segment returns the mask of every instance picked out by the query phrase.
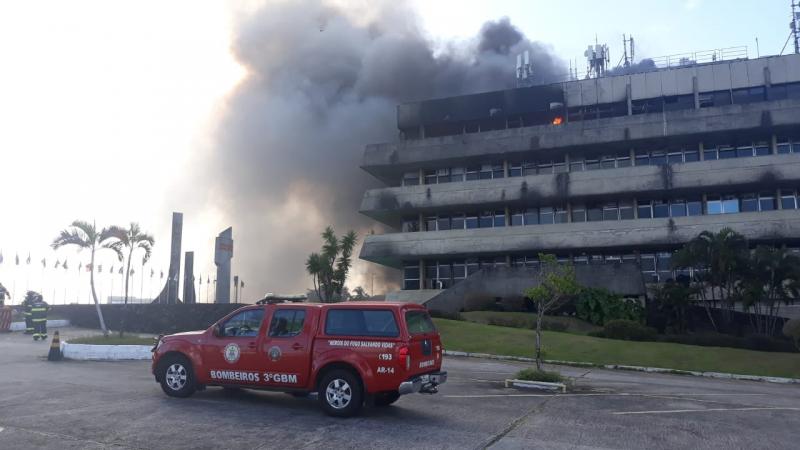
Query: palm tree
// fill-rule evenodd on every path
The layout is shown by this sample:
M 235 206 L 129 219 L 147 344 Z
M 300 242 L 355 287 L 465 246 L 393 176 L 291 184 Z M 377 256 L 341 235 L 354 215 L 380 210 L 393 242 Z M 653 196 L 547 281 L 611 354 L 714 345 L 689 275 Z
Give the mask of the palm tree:
M 340 301 L 345 283 L 351 264 L 351 256 L 357 240 L 357 234 L 351 230 L 339 240 L 329 225 L 322 234 L 324 243 L 320 253 L 312 253 L 307 259 L 305 264 L 307 272 L 312 276 L 315 291 L 322 302 L 329 302 Z
M 800 286 L 798 279 L 800 275 L 800 259 L 785 249 L 767 246 L 758 246 L 750 256 L 748 270 L 743 273 L 741 282 L 737 289 L 737 296 L 745 308 L 755 312 L 755 316 L 749 316 L 756 332 L 771 336 L 776 331 L 781 303 L 788 303 L 797 298 Z
M 135 250 L 140 249 L 144 251 L 142 263 L 143 265 L 149 260 L 154 242 L 154 238 L 149 234 L 142 231 L 138 223 L 132 222 L 128 229 L 117 226 L 113 226 L 109 228 L 109 233 L 117 240 L 109 245 L 122 255 L 123 249 L 127 249 L 127 256 L 123 312 L 120 328 L 120 337 L 123 336 L 129 296 L 129 282 L 130 278 L 132 257 Z
M 108 336 L 108 330 L 105 324 L 101 308 L 97 298 L 94 282 L 95 254 L 98 249 L 107 248 L 115 251 L 119 259 L 122 260 L 122 254 L 116 249 L 110 246 L 109 240 L 112 238 L 109 229 L 105 228 L 98 233 L 95 223 L 89 223 L 85 221 L 76 220 L 72 222 L 69 229 L 65 229 L 60 232 L 59 236 L 55 238 L 51 245 L 56 250 L 67 245 L 76 245 L 80 250 L 87 249 L 91 250 L 90 275 L 90 281 L 92 297 L 95 305 L 99 320 L 100 326 L 105 336 Z

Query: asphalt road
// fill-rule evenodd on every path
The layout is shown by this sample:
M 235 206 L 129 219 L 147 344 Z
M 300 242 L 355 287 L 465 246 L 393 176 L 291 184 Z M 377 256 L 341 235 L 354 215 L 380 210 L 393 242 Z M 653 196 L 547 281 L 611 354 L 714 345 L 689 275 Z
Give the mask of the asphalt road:
M 231 394 L 212 387 L 185 400 L 166 397 L 151 377 L 148 362 L 46 362 L 47 343 L 33 343 L 28 336 L 17 333 L 0 335 L 0 449 L 93 449 L 102 448 L 191 449 L 344 448 L 621 448 L 640 449 L 671 448 L 769 449 L 797 448 L 800 437 L 800 387 L 751 382 L 703 379 L 681 376 L 558 367 L 564 373 L 575 378 L 576 390 L 564 396 L 503 388 L 501 381 L 524 365 L 475 359 L 446 358 L 445 367 L 451 378 L 435 396 L 414 395 L 403 397 L 393 407 L 365 409 L 359 418 L 339 419 L 324 416 L 313 399 L 296 399 L 285 394 L 247 391 Z M 78 330 L 66 330 L 68 336 L 82 333 Z

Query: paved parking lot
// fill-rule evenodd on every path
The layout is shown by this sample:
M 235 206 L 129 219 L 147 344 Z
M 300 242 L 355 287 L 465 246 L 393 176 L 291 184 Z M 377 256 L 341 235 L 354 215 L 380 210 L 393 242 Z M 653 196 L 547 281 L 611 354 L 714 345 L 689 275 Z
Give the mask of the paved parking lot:
M 367 408 L 359 418 L 341 419 L 326 417 L 312 399 L 298 399 L 279 393 L 245 391 L 231 394 L 212 388 L 186 399 L 167 398 L 150 376 L 148 362 L 46 362 L 47 343 L 33 343 L 28 336 L 16 333 L 0 335 L 0 448 L 92 449 L 99 448 L 239 449 L 296 448 L 629 448 L 634 449 L 651 448 L 797 448 L 800 426 L 800 387 L 615 371 L 557 368 L 576 379 L 576 390 L 566 395 L 556 395 L 505 389 L 500 382 L 524 365 L 486 360 L 447 358 L 444 365 L 451 375 L 437 396 L 407 395 L 389 408 Z M 81 331 L 66 330 L 67 336 Z

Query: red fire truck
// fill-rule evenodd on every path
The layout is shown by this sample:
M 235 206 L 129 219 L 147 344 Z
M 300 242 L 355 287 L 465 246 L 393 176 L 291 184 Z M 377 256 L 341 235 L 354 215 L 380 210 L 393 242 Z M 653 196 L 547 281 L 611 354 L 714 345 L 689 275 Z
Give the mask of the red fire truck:
M 186 397 L 208 386 L 282 391 L 298 396 L 316 393 L 324 412 L 336 416 L 350 416 L 358 413 L 364 403 L 383 406 L 393 403 L 404 393 L 437 393 L 439 385 L 446 381 L 447 373 L 441 370 L 443 349 L 439 335 L 425 308 L 415 304 L 383 302 L 353 302 L 330 304 L 293 303 L 265 299 L 254 305 L 241 308 L 231 313 L 204 331 L 180 333 L 160 337 L 153 350 L 152 372 L 166 394 L 175 397 Z

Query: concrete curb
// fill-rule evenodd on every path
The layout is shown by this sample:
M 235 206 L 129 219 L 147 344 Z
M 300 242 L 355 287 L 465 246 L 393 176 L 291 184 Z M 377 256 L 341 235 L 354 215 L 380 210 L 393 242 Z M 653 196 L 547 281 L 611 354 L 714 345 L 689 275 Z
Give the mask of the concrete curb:
M 70 320 L 47 320 L 46 326 L 49 328 L 55 328 L 66 327 L 70 326 Z M 20 322 L 11 322 L 9 330 L 12 331 L 25 331 L 26 328 L 24 320 Z
M 64 358 L 75 360 L 106 361 L 145 360 L 150 360 L 152 357 L 152 346 L 144 345 L 100 345 L 78 344 L 71 344 L 67 342 L 62 342 L 61 347 Z
M 649 367 L 609 364 L 608 365 L 584 362 L 578 362 L 558 360 L 545 360 L 542 362 L 552 365 L 562 365 L 578 367 L 591 367 L 608 369 L 613 370 L 623 370 L 654 373 L 660 373 L 686 375 L 709 378 L 738 380 L 755 381 L 782 384 L 800 384 L 800 379 L 751 375 L 744 375 L 728 373 L 691 371 L 685 370 Z M 535 362 L 534 358 L 521 357 L 501 355 L 495 355 L 484 353 L 475 353 L 445 350 L 444 354 L 448 356 L 456 356 L 526 362 Z
M 554 390 L 559 390 L 564 394 L 566 391 L 566 385 L 562 383 L 545 382 L 514 379 L 505 379 L 505 388 L 514 387 L 529 389 L 536 389 L 553 391 Z

